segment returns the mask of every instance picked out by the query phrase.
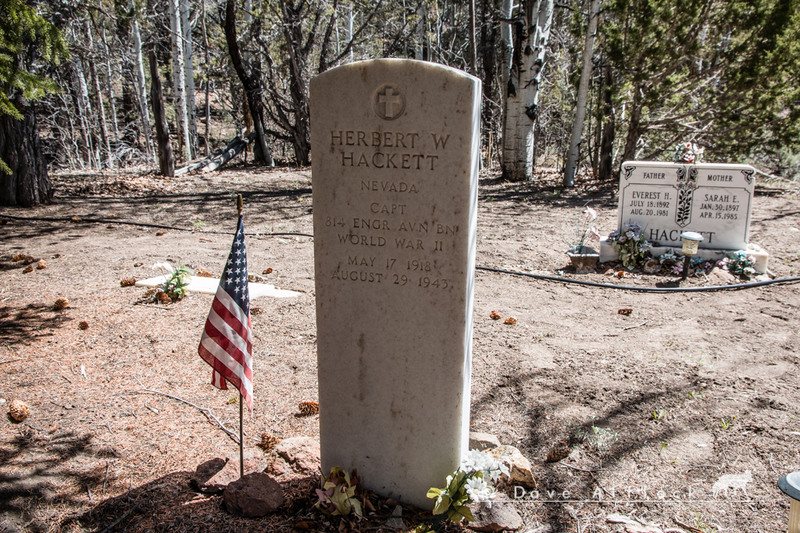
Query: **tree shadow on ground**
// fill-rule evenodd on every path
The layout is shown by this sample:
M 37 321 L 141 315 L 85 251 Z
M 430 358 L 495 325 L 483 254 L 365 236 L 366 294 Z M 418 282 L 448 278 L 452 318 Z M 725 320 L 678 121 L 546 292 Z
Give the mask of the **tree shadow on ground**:
M 19 434 L 0 445 L 0 531 L 26 531 L 31 532 L 50 531 L 53 523 L 53 517 L 48 515 L 55 507 L 77 508 L 84 504 L 91 491 L 96 491 L 103 485 L 106 473 L 106 464 L 97 461 L 117 456 L 113 449 L 95 446 L 91 434 L 79 435 L 71 431 L 53 435 L 40 431 L 29 425 L 19 424 Z M 74 466 L 87 458 L 94 461 L 84 469 Z
M 52 330 L 62 327 L 73 319 L 59 311 L 54 311 L 52 305 L 30 304 L 21 308 L 16 308 L 9 306 L 0 306 L 0 344 L 7 346 L 30 344 L 44 337 L 52 336 Z
M 291 530 L 296 527 L 313 531 L 324 531 L 329 529 L 322 523 L 317 523 L 321 515 L 312 512 L 312 494 L 319 481 L 317 476 L 296 479 L 282 483 L 285 500 L 284 505 L 274 513 L 260 518 L 246 518 L 233 515 L 225 510 L 222 494 L 203 494 L 193 489 L 190 481 L 193 473 L 188 471 L 170 473 L 150 482 L 130 489 L 124 494 L 107 499 L 82 514 L 66 518 L 58 525 L 65 530 L 75 526 L 96 531 L 119 531 L 134 532 L 157 531 L 217 531 L 251 533 Z M 331 526 L 331 532 L 336 530 L 336 526 Z
M 479 202 L 504 201 L 514 202 L 518 205 L 526 205 L 530 203 L 541 204 L 557 208 L 577 208 L 589 205 L 612 208 L 616 207 L 617 203 L 614 184 L 599 183 L 593 187 L 585 186 L 566 188 L 562 185 L 551 180 L 542 180 L 519 182 L 508 182 L 498 178 L 484 178 L 479 181 Z
M 520 505 L 533 505 L 537 507 L 536 515 L 539 521 L 550 526 L 552 531 L 571 531 L 575 526 L 575 518 L 563 503 L 595 502 L 598 492 L 605 493 L 595 474 L 601 470 L 583 467 L 556 469 L 565 458 L 551 460 L 548 450 L 553 450 L 555 445 L 565 447 L 567 451 L 586 446 L 587 436 L 592 437 L 595 428 L 611 428 L 624 438 L 610 444 L 604 449 L 595 449 L 583 456 L 596 460 L 602 465 L 602 470 L 611 470 L 622 461 L 645 449 L 653 449 L 686 431 L 674 425 L 650 423 L 644 415 L 653 412 L 656 406 L 668 405 L 686 397 L 687 393 L 698 388 L 692 376 L 685 376 L 681 383 L 670 386 L 653 387 L 650 391 L 631 390 L 610 399 L 603 389 L 589 389 L 582 384 L 570 380 L 555 370 L 542 369 L 519 375 L 506 375 L 488 392 L 472 403 L 473 416 L 481 411 L 494 412 L 498 410 L 494 404 L 509 396 L 515 399 L 522 419 L 519 423 L 527 429 L 527 433 L 518 444 L 525 456 L 531 458 L 540 498 L 536 500 L 510 500 Z M 565 424 L 564 420 L 546 415 L 577 403 L 589 405 L 600 414 L 592 419 Z M 562 396 L 562 401 L 539 401 L 531 398 L 531 390 L 544 390 L 535 397 Z M 565 490 L 570 494 L 571 501 L 558 501 Z M 575 392 L 584 398 L 579 402 L 569 398 Z M 515 487 L 512 499 L 519 496 Z M 532 452 L 536 452 L 538 457 L 532 458 Z M 551 490 L 554 498 L 546 495 Z M 649 431 L 642 431 L 645 424 Z M 542 500 L 556 500 L 549 503 Z

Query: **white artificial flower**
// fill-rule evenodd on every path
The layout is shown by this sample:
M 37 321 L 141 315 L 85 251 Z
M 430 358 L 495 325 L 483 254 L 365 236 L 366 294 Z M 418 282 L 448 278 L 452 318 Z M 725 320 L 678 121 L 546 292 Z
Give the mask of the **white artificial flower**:
M 491 507 L 491 500 L 495 497 L 496 493 L 495 489 L 479 476 L 474 476 L 467 480 L 465 487 L 466 491 L 469 495 L 472 501 L 478 503 L 485 503 L 487 507 Z

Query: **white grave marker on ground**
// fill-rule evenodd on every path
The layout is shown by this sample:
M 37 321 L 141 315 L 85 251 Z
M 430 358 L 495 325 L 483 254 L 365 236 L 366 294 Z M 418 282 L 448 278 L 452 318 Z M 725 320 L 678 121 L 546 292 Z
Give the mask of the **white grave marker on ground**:
M 433 506 L 425 493 L 457 468 L 468 443 L 473 292 L 475 256 L 480 109 L 480 80 L 451 68 L 420 61 L 383 59 L 349 64 L 324 73 L 311 81 L 311 115 L 321 457 L 325 474 L 334 466 L 358 470 L 366 488 L 424 508 Z

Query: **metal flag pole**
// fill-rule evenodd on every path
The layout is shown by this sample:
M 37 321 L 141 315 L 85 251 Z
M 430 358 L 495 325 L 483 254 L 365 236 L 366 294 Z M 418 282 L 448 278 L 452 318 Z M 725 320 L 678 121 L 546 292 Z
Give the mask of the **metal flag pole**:
M 239 447 L 240 469 L 240 478 L 244 477 L 244 464 L 243 441 L 243 406 L 244 398 L 241 392 L 241 388 L 239 388 Z M 243 208 L 243 199 L 242 194 L 237 194 L 237 206 L 238 216 L 242 218 Z M 238 226 L 238 220 L 237 222 L 237 228 Z M 246 279 L 245 283 L 247 283 Z

